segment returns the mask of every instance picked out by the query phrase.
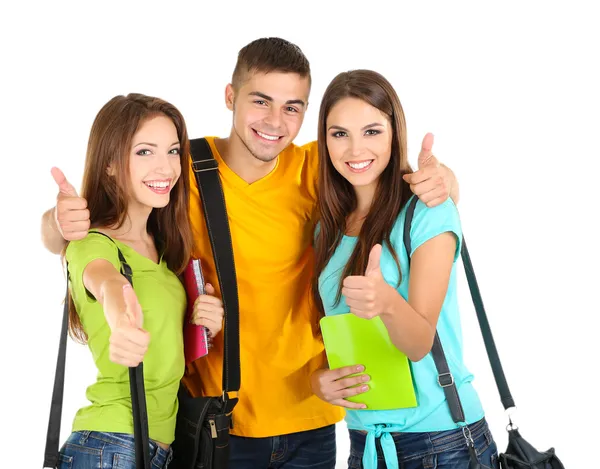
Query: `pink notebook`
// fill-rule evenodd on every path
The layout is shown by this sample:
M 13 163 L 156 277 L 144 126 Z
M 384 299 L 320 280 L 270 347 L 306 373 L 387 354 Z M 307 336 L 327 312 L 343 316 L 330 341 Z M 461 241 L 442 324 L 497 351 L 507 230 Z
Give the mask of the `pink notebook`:
M 188 304 L 186 316 L 184 324 L 184 349 L 186 365 L 201 357 L 208 355 L 208 344 L 207 331 L 205 327 L 192 324 L 190 320 L 192 316 L 194 304 L 198 296 L 205 293 L 204 285 L 205 285 L 201 267 L 201 263 L 199 259 L 191 259 L 184 272 L 184 284 L 187 295 Z

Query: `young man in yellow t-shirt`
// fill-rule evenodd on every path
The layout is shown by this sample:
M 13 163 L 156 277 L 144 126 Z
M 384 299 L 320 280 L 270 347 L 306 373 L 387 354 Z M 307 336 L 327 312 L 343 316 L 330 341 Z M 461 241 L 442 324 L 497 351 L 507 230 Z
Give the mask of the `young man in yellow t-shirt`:
M 233 416 L 230 469 L 254 469 L 307 467 L 326 469 L 335 467 L 335 424 L 343 418 L 342 410 L 317 398 L 311 391 L 310 375 L 325 364 L 324 348 L 318 332 L 316 313 L 310 302 L 310 284 L 313 264 L 312 241 L 316 214 L 317 142 L 300 147 L 292 143 L 299 131 L 307 108 L 311 82 L 309 62 L 298 47 L 280 38 L 264 38 L 252 42 L 240 50 L 232 81 L 226 88 L 226 105 L 233 114 L 232 128 L 227 138 L 207 138 L 219 166 L 231 230 L 238 285 L 240 312 L 241 390 Z M 83 202 L 65 179 L 62 183 L 56 209 L 48 210 L 43 219 L 43 237 L 47 248 L 56 253 L 66 239 L 77 239 L 87 234 Z M 437 163 L 435 157 L 425 154 L 426 167 L 412 176 L 413 190 L 425 201 L 436 205 L 451 195 L 456 200 L 458 187 L 451 171 Z M 207 356 L 191 364 L 184 382 L 194 394 L 217 395 L 221 393 L 223 339 L 221 334 L 214 338 L 214 346 Z M 195 178 L 192 171 L 190 214 L 195 240 L 194 256 L 202 260 L 206 281 L 219 288 Z M 57 210 L 61 224 L 54 223 Z

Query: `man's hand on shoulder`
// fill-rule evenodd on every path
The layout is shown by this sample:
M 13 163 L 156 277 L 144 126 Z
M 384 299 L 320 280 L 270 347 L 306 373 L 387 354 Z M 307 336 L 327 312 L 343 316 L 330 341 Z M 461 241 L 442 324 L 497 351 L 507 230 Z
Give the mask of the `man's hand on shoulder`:
M 457 205 L 459 196 L 459 187 L 455 176 L 449 168 L 439 162 L 432 152 L 433 142 L 434 139 L 433 134 L 429 133 L 423 138 L 422 147 L 418 159 L 418 170 L 411 174 L 404 175 L 403 179 L 408 182 L 413 193 L 419 197 L 419 199 L 429 207 L 434 207 L 445 202 L 450 196 Z

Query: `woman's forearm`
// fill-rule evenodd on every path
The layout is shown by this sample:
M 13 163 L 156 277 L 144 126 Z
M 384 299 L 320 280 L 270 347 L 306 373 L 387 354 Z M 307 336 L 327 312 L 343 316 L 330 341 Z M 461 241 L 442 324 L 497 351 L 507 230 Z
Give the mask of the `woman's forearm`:
M 102 304 L 106 319 L 109 326 L 112 330 L 126 312 L 126 306 L 123 294 L 123 287 L 129 283 L 122 275 L 121 278 L 113 278 L 105 280 L 101 285 L 98 301 Z
M 102 306 L 109 326 L 112 330 L 120 318 L 126 311 L 126 306 L 124 297 L 123 286 L 130 284 L 125 277 L 106 259 L 97 259 L 92 261 L 85 267 L 83 275 L 83 282 L 85 287 Z
M 431 349 L 435 333 L 435 329 L 425 317 L 418 312 L 390 285 L 387 294 L 387 300 L 385 309 L 380 316 L 386 327 L 390 336 L 392 343 L 412 361 L 416 362 L 422 359 Z

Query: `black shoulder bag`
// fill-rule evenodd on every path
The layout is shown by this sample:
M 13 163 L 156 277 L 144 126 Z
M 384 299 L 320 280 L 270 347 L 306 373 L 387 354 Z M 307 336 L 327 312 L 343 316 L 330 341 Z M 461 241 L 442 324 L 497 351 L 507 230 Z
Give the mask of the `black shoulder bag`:
M 240 387 L 239 312 L 237 284 L 232 245 L 224 196 L 218 171 L 218 164 L 213 156 L 208 142 L 204 138 L 190 140 L 193 169 L 198 185 L 222 297 L 225 314 L 222 396 L 192 398 L 183 385 L 179 389 L 179 406 L 173 450 L 173 459 L 170 466 L 175 469 L 224 469 L 228 467 L 229 457 L 229 431 L 232 425 L 232 412 L 239 398 L 228 396 L 230 392 L 236 393 Z
M 486 350 L 492 369 L 501 400 L 505 410 L 516 407 L 509 389 L 494 341 L 466 244 L 463 236 L 461 254 L 471 295 L 476 311 Z M 544 452 L 539 452 L 521 436 L 509 416 L 508 433 L 508 446 L 505 452 L 499 454 L 499 459 L 502 469 L 564 469 L 563 463 L 555 456 L 554 447 Z M 462 425 L 466 443 L 469 449 L 470 459 L 469 469 L 490 469 L 478 462 L 473 440 L 464 420 L 464 413 L 453 377 L 449 369 L 439 336 L 436 331 L 431 353 L 438 372 L 438 383 L 443 389 L 454 422 Z M 410 237 L 411 225 L 418 199 L 416 196 L 411 199 L 407 208 L 403 237 L 404 244 L 410 264 L 411 254 L 411 241 Z
M 69 280 L 67 267 L 67 287 L 64 304 L 63 317 L 56 370 L 44 456 L 44 468 L 56 469 L 58 466 L 60 430 L 62 413 L 64 389 L 66 353 L 68 330 Z M 129 368 L 129 374 L 134 430 L 136 468 L 151 469 L 151 461 L 149 447 L 148 423 L 143 373 L 143 362 L 136 367 Z M 126 277 L 129 282 L 133 287 L 131 267 L 127 263 L 122 253 L 117 247 L 119 259 L 121 264 L 121 274 Z M 102 235 L 113 241 L 109 236 L 99 232 L 91 232 L 89 233 Z

